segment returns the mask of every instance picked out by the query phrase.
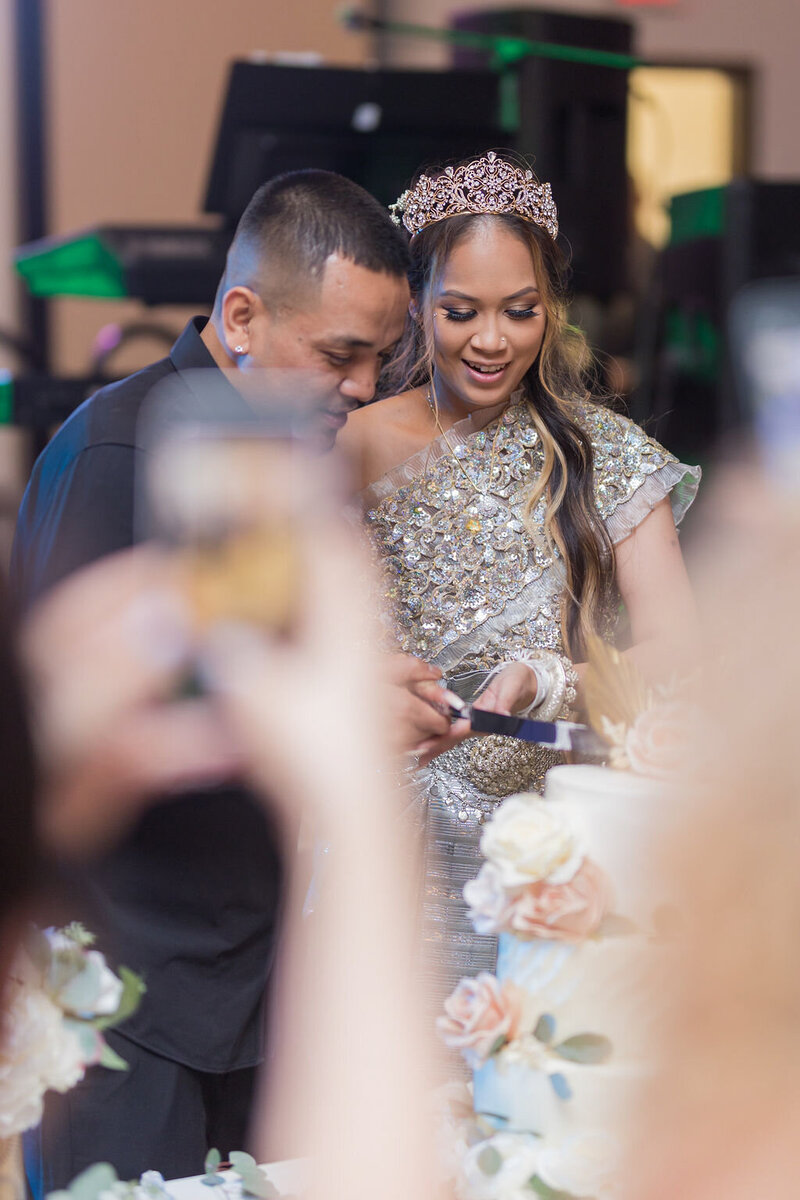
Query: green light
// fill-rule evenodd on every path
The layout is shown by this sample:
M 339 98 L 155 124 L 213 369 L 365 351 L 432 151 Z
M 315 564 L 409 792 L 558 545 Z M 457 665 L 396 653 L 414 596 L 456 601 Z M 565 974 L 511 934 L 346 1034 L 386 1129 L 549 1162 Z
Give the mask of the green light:
M 12 423 L 13 417 L 13 402 L 14 384 L 13 377 L 10 371 L 3 369 L 0 372 L 0 425 L 7 425 Z
M 670 244 L 674 245 L 704 237 L 719 237 L 723 234 L 725 226 L 725 187 L 717 187 L 674 196 L 670 203 L 670 213 L 671 225 Z
M 15 265 L 32 295 L 39 297 L 76 296 L 103 298 L 121 298 L 127 296 L 122 267 L 116 257 L 95 232 L 66 239 L 48 239 L 32 248 L 23 246 L 17 253 Z

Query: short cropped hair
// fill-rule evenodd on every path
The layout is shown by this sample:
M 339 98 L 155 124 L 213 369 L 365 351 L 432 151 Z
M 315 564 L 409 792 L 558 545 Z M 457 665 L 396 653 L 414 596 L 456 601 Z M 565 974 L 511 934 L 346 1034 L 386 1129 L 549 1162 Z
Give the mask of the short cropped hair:
M 282 174 L 259 187 L 240 219 L 228 256 L 224 287 L 246 284 L 257 290 L 266 303 L 277 299 L 276 289 L 295 291 L 320 283 L 326 261 L 334 254 L 372 271 L 398 277 L 407 277 L 410 263 L 406 240 L 379 202 L 356 183 L 333 172 L 311 169 Z

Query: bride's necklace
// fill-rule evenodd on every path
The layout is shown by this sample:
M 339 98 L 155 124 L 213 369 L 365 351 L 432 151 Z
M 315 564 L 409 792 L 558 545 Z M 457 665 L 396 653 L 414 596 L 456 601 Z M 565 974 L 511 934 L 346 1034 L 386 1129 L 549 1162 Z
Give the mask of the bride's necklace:
M 435 424 L 453 459 L 470 486 L 477 494 L 485 497 L 492 484 L 497 440 L 502 424 L 502 418 L 505 408 L 496 419 L 498 423 L 492 440 L 486 490 L 479 487 L 469 474 L 455 450 L 442 424 L 435 404 L 432 397 L 431 389 L 429 387 L 426 392 L 425 397 L 434 419 Z

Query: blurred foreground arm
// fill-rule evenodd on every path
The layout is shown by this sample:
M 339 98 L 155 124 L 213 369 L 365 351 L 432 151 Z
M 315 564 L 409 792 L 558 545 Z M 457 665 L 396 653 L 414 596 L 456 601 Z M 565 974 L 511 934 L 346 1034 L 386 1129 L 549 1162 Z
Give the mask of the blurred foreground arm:
M 168 560 L 155 549 L 145 547 L 118 553 L 78 571 L 57 586 L 32 610 L 22 629 L 21 650 L 32 695 L 32 723 L 39 752 L 41 775 L 39 802 L 40 828 L 46 847 L 59 856 L 92 854 L 120 836 L 149 801 L 173 789 L 223 781 L 239 769 L 239 753 L 210 701 L 173 699 L 191 661 L 192 646 L 187 620 L 172 586 L 172 573 Z
M 290 825 L 300 809 L 308 813 L 316 835 L 329 846 L 315 911 L 302 920 L 297 883 L 290 905 L 270 1041 L 280 1049 L 268 1076 L 265 1106 L 258 1128 L 257 1154 L 264 1159 L 309 1154 L 313 1162 L 312 1197 L 322 1200 L 404 1200 L 433 1194 L 425 1140 L 423 1101 L 427 1057 L 423 1024 L 418 1015 L 410 969 L 414 906 L 411 851 L 396 815 L 398 803 L 383 771 L 391 739 L 379 676 L 381 659 L 367 648 L 378 643 L 361 587 L 354 596 L 351 582 L 366 575 L 346 530 L 331 527 L 304 547 L 307 583 L 299 623 L 292 640 L 278 641 L 245 627 L 221 629 L 209 644 L 207 671 L 247 752 L 253 782 L 281 806 Z

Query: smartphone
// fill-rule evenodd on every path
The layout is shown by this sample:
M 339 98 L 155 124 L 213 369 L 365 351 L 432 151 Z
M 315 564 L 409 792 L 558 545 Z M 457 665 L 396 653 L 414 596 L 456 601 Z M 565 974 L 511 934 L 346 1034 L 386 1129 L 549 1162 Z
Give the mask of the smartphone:
M 196 626 L 201 631 L 217 621 L 249 622 L 276 633 L 288 634 L 303 597 L 305 536 L 322 506 L 337 502 L 343 491 L 330 455 L 323 455 L 311 433 L 317 396 L 300 373 L 268 372 L 248 379 L 246 396 L 212 371 L 185 372 L 151 395 L 140 424 L 141 470 L 137 495 L 140 536 L 155 539 L 173 551 L 179 579 Z

